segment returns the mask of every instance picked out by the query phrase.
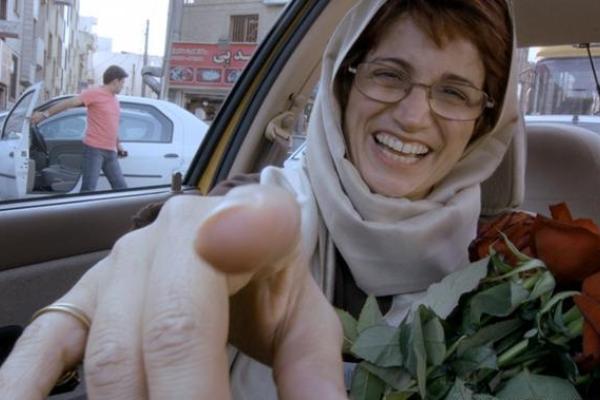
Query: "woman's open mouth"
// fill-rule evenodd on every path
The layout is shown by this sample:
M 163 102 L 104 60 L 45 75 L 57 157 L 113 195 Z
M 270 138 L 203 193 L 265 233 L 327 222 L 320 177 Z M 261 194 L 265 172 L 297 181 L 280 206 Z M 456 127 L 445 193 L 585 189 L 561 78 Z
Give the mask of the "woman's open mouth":
M 384 154 L 392 159 L 392 160 L 407 164 L 411 164 L 415 163 L 426 156 L 431 150 L 426 146 L 420 143 L 412 142 L 405 142 L 390 134 L 383 132 L 379 132 L 374 137 L 375 141 Z

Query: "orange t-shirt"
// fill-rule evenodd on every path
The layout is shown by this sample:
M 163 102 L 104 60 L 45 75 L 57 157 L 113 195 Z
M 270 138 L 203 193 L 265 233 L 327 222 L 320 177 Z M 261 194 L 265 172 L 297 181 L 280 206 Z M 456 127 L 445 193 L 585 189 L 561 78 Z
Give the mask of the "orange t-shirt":
M 117 97 L 107 89 L 100 87 L 85 90 L 79 95 L 87 109 L 87 128 L 83 142 L 87 145 L 96 148 L 113 151 L 117 151 L 117 145 L 120 111 L 119 103 Z

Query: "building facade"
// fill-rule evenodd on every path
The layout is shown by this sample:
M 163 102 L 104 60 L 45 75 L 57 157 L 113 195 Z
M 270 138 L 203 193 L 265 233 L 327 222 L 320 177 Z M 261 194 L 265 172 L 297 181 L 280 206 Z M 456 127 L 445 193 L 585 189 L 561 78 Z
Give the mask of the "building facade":
M 22 91 L 32 84 L 43 81 L 45 86 L 41 97 L 45 99 L 62 94 L 77 92 L 90 83 L 92 76 L 90 69 L 95 37 L 91 32 L 91 27 L 82 27 L 79 14 L 79 0 L 0 0 L 0 109 L 5 109 L 14 103 Z
M 166 73 L 163 82 L 163 97 L 184 107 L 206 121 L 212 119 L 255 50 L 257 45 L 267 34 L 287 3 L 287 0 L 171 0 L 170 4 L 165 65 Z

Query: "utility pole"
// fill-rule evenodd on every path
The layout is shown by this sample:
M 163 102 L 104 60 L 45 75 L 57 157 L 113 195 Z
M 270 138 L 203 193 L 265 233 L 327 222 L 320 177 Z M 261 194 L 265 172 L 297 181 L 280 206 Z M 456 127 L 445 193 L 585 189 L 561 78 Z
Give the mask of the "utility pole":
M 131 91 L 128 93 L 125 94 L 129 95 L 135 95 L 135 88 L 136 66 L 135 62 L 132 66 L 131 85 Z
M 149 20 L 146 21 L 145 40 L 144 52 L 143 61 L 143 67 L 147 67 L 148 55 L 148 51 L 149 31 Z M 144 97 L 146 96 L 146 85 L 142 78 L 142 81 L 141 96 Z

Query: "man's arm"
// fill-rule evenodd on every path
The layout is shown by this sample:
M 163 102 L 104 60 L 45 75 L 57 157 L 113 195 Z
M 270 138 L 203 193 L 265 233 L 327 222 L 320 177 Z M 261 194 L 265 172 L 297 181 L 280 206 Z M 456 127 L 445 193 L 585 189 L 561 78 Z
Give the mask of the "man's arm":
M 34 112 L 31 118 L 31 123 L 36 124 L 45 119 L 53 115 L 74 107 L 82 106 L 84 103 L 80 96 L 76 96 L 71 98 L 63 100 L 55 104 L 48 109 L 43 112 Z

